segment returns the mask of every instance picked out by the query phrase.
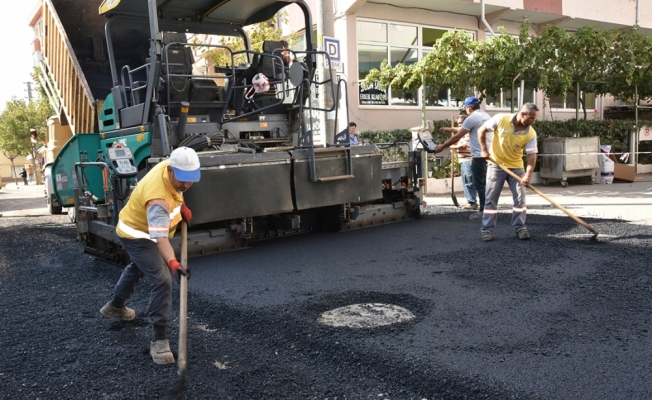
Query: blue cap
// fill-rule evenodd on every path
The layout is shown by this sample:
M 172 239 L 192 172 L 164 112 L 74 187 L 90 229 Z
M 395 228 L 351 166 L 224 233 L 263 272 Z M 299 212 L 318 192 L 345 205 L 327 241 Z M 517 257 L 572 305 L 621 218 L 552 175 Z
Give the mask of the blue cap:
M 472 96 L 468 97 L 467 97 L 464 102 L 464 107 L 471 106 L 480 105 L 481 101 L 477 98 Z

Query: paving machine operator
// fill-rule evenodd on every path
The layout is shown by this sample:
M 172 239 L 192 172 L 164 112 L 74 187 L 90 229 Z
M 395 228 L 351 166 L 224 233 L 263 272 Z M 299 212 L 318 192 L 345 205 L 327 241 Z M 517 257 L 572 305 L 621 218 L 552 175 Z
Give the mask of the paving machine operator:
M 170 348 L 167 332 L 171 311 L 172 276 L 179 282 L 180 274 L 188 276 L 190 271 L 185 269 L 176 259 L 174 251 L 169 240 L 174 235 L 177 225 L 183 220 L 189 223 L 193 215 L 183 201 L 183 193 L 200 180 L 200 165 L 198 156 L 192 148 L 180 147 L 172 152 L 169 159 L 159 163 L 137 184 L 126 205 L 119 214 L 119 222 L 116 230 L 121 244 L 132 261 L 124 270 L 114 289 L 114 297 L 99 311 L 105 318 L 129 321 L 135 318 L 135 311 L 125 306 L 125 301 L 131 297 L 141 274 L 152 284 L 148 312 L 154 331 L 154 338 L 150 345 L 150 354 L 157 365 L 173 364 L 175 360 Z

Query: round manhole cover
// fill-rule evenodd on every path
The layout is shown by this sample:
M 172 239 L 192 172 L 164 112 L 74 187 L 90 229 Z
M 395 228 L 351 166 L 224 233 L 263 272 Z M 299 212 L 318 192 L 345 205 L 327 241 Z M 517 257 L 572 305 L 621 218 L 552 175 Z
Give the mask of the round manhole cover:
M 413 313 L 402 307 L 390 304 L 374 303 L 365 303 L 363 304 L 355 304 L 327 311 L 321 314 L 317 321 L 319 323 L 336 327 L 365 328 L 370 328 L 389 325 L 402 322 L 409 321 L 415 317 Z

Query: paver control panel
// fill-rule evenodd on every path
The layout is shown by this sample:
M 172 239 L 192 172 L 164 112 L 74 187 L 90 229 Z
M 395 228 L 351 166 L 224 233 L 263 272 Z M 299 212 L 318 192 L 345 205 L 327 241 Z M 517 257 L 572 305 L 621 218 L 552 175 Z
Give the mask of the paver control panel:
M 138 171 L 135 165 L 135 160 L 131 151 L 127 146 L 114 147 L 108 147 L 108 156 L 111 165 L 118 176 L 123 177 L 130 177 L 136 175 Z

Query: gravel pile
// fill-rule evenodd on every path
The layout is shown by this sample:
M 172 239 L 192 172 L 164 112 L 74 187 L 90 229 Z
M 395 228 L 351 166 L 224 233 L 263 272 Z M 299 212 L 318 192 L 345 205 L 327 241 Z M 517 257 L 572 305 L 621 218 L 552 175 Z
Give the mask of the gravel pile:
M 483 337 L 493 332 L 467 331 L 460 321 L 474 317 L 473 312 L 445 314 L 437 302 L 410 293 L 394 294 L 378 291 L 343 291 L 279 306 L 251 307 L 214 295 L 190 291 L 189 342 L 189 383 L 184 393 L 187 399 L 508 399 L 561 398 L 552 390 L 509 379 L 496 379 L 474 372 L 467 355 L 485 354 L 487 358 L 532 364 L 532 358 L 513 360 L 520 352 L 533 353 L 544 368 L 551 368 L 553 358 L 562 362 L 565 354 L 577 352 L 578 346 L 613 346 L 633 351 L 643 342 L 642 358 L 650 356 L 650 296 L 652 292 L 649 265 L 651 236 L 649 228 L 611 221 L 589 221 L 608 238 L 591 244 L 582 229 L 566 218 L 533 218 L 529 222 L 530 229 L 547 240 L 534 239 L 528 243 L 510 242 L 510 246 L 486 246 L 463 254 L 448 252 L 444 246 L 415 253 L 412 261 L 432 268 L 434 276 L 447 276 L 490 293 L 522 296 L 524 307 L 555 296 L 571 296 L 576 309 L 552 314 L 555 328 L 533 342 L 526 337 L 497 338 L 493 344 L 455 348 L 444 343 L 427 353 L 419 349 L 414 334 L 425 319 L 436 315 L 442 327 L 459 330 L 459 335 Z M 142 280 L 129 304 L 138 311 L 135 322 L 104 321 L 97 310 L 109 300 L 120 269 L 85 255 L 66 216 L 35 215 L 0 218 L 0 340 L 4 352 L 0 360 L 0 399 L 152 399 L 161 397 L 176 378 L 176 366 L 161 367 L 153 364 L 148 352 L 152 332 L 145 314 L 149 289 Z M 330 327 L 314 323 L 322 312 L 351 303 L 391 303 L 411 310 L 417 317 L 409 322 L 368 330 Z M 575 271 L 551 267 L 560 256 L 563 262 L 572 263 L 575 256 L 593 259 L 591 280 L 582 281 L 569 279 Z M 468 213 L 429 208 L 423 219 L 436 218 L 446 224 L 466 220 Z M 650 381 L 641 380 L 639 393 L 624 392 L 622 398 L 633 398 L 652 391 Z M 172 346 L 176 347 L 178 315 L 175 310 L 170 334 Z M 644 364 L 632 379 L 649 376 L 650 363 Z M 633 365 L 624 364 L 616 376 L 627 377 Z M 600 364 L 587 352 L 586 369 Z M 437 360 L 448 353 L 456 358 L 454 364 Z M 497 313 L 495 325 L 511 324 Z M 175 286 L 174 307 L 178 309 L 178 292 Z M 477 260 L 491 260 L 479 269 Z M 518 252 L 520 263 L 509 262 Z

